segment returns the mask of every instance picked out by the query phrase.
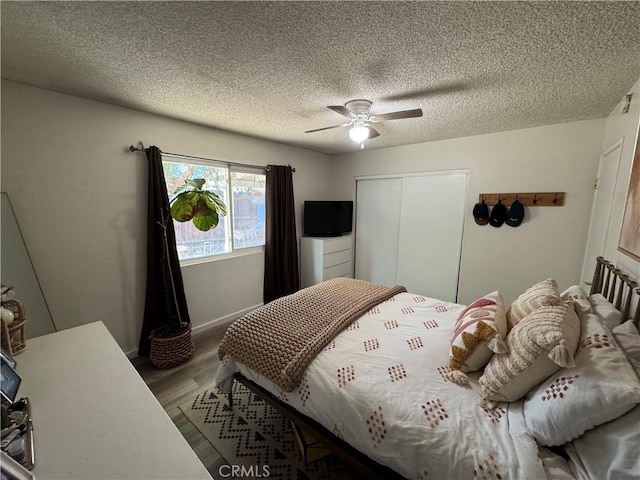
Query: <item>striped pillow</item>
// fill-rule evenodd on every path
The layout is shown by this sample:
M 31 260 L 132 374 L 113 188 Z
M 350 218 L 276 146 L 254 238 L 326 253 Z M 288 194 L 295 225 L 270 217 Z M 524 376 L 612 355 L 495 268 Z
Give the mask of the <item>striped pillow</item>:
M 535 284 L 528 289 L 515 300 L 507 312 L 507 321 L 509 330 L 521 321 L 525 317 L 540 307 L 558 305 L 562 303 L 562 299 L 559 292 L 557 284 L 554 279 L 550 278 Z
M 492 357 L 479 381 L 484 406 L 492 408 L 496 405 L 489 401 L 515 401 L 522 397 L 531 389 L 563 367 L 573 366 L 573 357 L 580 337 L 580 322 L 571 302 L 564 302 L 559 305 L 540 307 L 517 324 L 506 338 L 508 353 Z

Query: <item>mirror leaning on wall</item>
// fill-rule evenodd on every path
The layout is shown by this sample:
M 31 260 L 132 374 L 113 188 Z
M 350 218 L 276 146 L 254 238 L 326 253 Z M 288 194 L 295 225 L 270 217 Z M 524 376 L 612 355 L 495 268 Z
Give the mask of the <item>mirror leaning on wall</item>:
M 25 337 L 28 339 L 55 332 L 57 330 L 44 296 L 12 206 L 7 193 L 1 192 L 1 209 L 0 268 L 1 282 L 4 287 L 12 286 L 12 298 L 20 302 L 24 308 L 24 315 L 26 319 L 25 328 Z

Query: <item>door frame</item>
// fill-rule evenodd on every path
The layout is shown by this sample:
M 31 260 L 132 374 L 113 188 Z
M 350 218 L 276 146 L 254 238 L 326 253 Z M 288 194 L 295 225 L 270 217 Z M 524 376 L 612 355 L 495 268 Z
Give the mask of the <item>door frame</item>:
M 605 240 L 601 254 L 605 254 L 606 245 L 606 241 L 611 223 L 611 210 L 613 206 L 613 200 L 615 197 L 617 189 L 617 184 L 620 168 L 620 161 L 624 143 L 624 137 L 622 137 L 607 148 L 600 154 L 594 187 L 594 192 L 588 230 L 583 259 L 583 264 L 581 274 L 581 285 L 586 286 L 590 286 L 595 265 L 595 258 L 586 258 L 592 242 L 592 237 L 594 226 L 593 224 L 598 196 L 598 192 L 604 158 L 605 158 L 617 149 L 618 153 L 616 160 L 616 166 L 613 181 L 613 187 L 609 204 L 609 213 L 604 236 Z

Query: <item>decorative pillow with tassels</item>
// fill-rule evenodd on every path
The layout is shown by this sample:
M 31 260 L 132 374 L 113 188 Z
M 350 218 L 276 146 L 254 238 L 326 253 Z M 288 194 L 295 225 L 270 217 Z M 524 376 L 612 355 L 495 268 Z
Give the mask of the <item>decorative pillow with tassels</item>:
M 521 398 L 534 387 L 555 373 L 562 367 L 574 366 L 574 354 L 577 348 L 580 336 L 580 321 L 576 313 L 572 302 L 564 302 L 556 306 L 544 306 L 537 309 L 522 319 L 509 333 L 506 339 L 508 353 L 504 355 L 496 355 L 492 357 L 479 380 L 481 391 L 482 405 L 486 408 L 494 408 L 498 401 L 512 402 Z
M 514 301 L 507 310 L 507 320 L 508 330 L 510 330 L 524 318 L 538 308 L 544 306 L 559 305 L 563 300 L 560 295 L 556 281 L 551 278 L 537 283 L 530 287 Z
M 450 342 L 449 364 L 452 370 L 447 375 L 448 379 L 457 384 L 464 385 L 468 384 L 468 379 L 465 373 L 480 370 L 487 364 L 494 353 L 503 354 L 507 352 L 506 346 L 503 339 L 507 331 L 505 308 L 503 297 L 499 292 L 495 291 L 477 300 L 463 310 L 457 320 Z

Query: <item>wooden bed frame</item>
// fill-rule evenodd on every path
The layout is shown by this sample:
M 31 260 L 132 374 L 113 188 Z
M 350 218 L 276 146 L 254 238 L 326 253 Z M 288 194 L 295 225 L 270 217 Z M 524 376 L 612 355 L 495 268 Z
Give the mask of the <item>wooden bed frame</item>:
M 620 269 L 616 267 L 610 262 L 599 256 L 596 260 L 596 267 L 591 285 L 590 294 L 600 293 L 619 310 L 622 314 L 624 321 L 632 318 L 637 328 L 640 324 L 640 290 L 638 282 L 631 278 Z
M 261 399 L 273 407 L 285 417 L 301 428 L 307 430 L 329 450 L 338 457 L 354 471 L 368 479 L 380 480 L 405 478 L 391 469 L 376 462 L 336 436 L 318 422 L 303 414 L 286 404 L 262 387 L 249 380 L 239 373 L 235 373 L 234 379 L 241 383 Z M 602 293 L 623 315 L 623 319 L 633 318 L 635 324 L 639 327 L 640 315 L 640 290 L 638 282 L 631 278 L 602 257 L 597 257 L 597 262 L 589 294 Z M 228 397 L 230 406 L 233 401 L 231 392 Z

